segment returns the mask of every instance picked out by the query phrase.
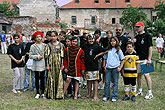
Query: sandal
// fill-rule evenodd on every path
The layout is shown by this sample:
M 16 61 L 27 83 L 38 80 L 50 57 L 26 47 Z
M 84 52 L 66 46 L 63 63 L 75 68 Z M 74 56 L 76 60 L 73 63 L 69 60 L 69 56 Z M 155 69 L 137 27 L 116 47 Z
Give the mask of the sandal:
M 91 96 L 87 95 L 81 98 L 86 99 L 91 98 Z
M 96 98 L 92 99 L 92 101 L 100 101 L 100 99 L 99 98 Z
M 74 101 L 77 101 L 77 97 L 74 97 Z

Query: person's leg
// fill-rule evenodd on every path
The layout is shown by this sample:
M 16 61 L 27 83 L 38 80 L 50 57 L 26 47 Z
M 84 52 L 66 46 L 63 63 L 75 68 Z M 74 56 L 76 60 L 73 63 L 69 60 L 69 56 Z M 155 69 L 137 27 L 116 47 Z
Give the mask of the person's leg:
M 37 71 L 35 71 L 35 82 L 36 90 L 36 94 L 39 94 L 39 72 Z
M 2 41 L 1 43 L 1 49 L 3 55 L 4 53 L 4 46 Z
M 20 72 L 18 67 L 15 68 L 16 74 L 16 90 L 18 91 L 20 88 Z
M 148 88 L 148 92 L 146 96 L 144 97 L 147 99 L 152 99 L 153 98 L 152 91 L 152 81 L 150 76 L 148 72 L 147 74 L 144 74 L 144 78 L 145 77 Z
M 141 68 L 141 64 L 138 64 L 138 75 L 137 79 L 138 91 L 136 95 L 136 96 L 140 95 L 143 96 L 142 87 L 142 77 Z
M 88 95 L 86 96 L 87 98 L 91 97 L 92 93 L 92 81 L 88 80 L 87 79 L 88 91 Z M 98 82 L 98 81 L 97 80 L 97 82 Z
M 6 42 L 4 42 L 4 54 L 8 53 L 7 52 Z
M 40 72 L 40 76 L 41 86 L 42 93 L 40 94 L 44 94 L 45 86 L 45 80 L 44 82 L 45 76 L 45 71 L 41 71 L 43 72 Z
M 21 87 L 18 87 L 22 90 L 24 88 L 23 79 L 23 69 L 25 69 L 21 67 L 20 69 L 19 67 L 20 78 L 19 79 L 19 84 L 20 82 L 19 86 Z
M 96 79 L 94 82 L 94 100 L 96 101 L 98 98 L 98 81 Z
M 136 101 L 136 96 L 135 98 L 136 92 L 136 77 L 130 77 L 131 90 L 132 97 L 131 98 L 132 101 Z
M 109 99 L 110 95 L 111 70 L 110 69 L 107 69 L 107 72 L 105 73 L 105 89 L 104 89 L 104 96 L 103 96 L 103 100 L 105 99 L 105 101 L 108 99 Z M 106 97 L 104 98 L 104 97 Z M 105 98 L 106 98 L 106 99 Z
M 29 85 L 30 75 L 30 71 L 27 67 L 27 65 L 25 65 L 25 71 L 24 84 L 24 91 L 28 90 L 29 89 Z
M 35 76 L 34 71 L 30 70 L 31 74 L 32 85 L 32 89 L 35 91 L 36 90 L 35 83 Z
M 124 86 L 125 96 L 123 99 L 125 101 L 130 99 L 129 95 L 130 91 L 130 81 L 129 77 L 123 77 L 124 82 Z
M 75 80 L 75 93 L 74 100 L 77 100 L 77 96 L 79 87 L 79 81 L 77 80 Z
M 112 77 L 114 82 L 113 85 L 114 83 L 113 88 L 112 97 L 112 101 L 114 101 L 118 100 L 118 82 L 119 76 L 119 72 L 115 72 L 117 71 L 117 68 L 116 68 L 112 70 Z
M 72 79 L 68 77 L 67 77 L 66 81 L 64 85 L 64 95 Z
M 13 69 L 14 76 L 13 81 L 13 88 L 12 92 L 15 93 L 17 93 L 16 88 L 17 90 L 16 86 L 17 88 L 18 75 L 18 68 L 17 67 Z

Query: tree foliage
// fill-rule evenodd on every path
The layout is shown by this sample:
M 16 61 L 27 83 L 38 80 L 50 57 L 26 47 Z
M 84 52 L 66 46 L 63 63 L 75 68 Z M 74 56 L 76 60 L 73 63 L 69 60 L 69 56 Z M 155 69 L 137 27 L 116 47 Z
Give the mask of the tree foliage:
M 68 28 L 67 23 L 63 22 L 61 22 L 59 23 L 61 28 L 64 29 Z
M 16 8 L 16 4 L 13 4 L 11 6 L 10 2 L 8 2 L 5 0 L 4 0 L 2 4 L 0 4 L 0 10 L 7 16 L 18 16 L 19 12 L 17 6 Z M 13 5 L 13 6 L 12 10 L 10 7 Z
M 130 7 L 124 10 L 122 14 L 121 23 L 124 27 L 126 29 L 128 29 L 134 31 L 135 34 L 135 24 L 139 21 L 143 21 L 147 20 L 147 15 L 142 11 L 142 7 L 135 7 L 134 9 L 134 7 L 130 5 Z
M 157 11 L 157 15 L 158 19 L 160 19 L 164 21 L 165 23 L 165 2 L 163 0 L 161 3 L 161 0 L 157 0 L 159 1 L 156 1 L 155 6 L 155 11 Z

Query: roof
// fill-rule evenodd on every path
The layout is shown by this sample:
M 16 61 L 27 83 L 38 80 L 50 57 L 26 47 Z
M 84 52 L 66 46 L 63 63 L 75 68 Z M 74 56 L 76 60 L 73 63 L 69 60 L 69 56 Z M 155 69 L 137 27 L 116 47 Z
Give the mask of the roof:
M 11 9 L 12 7 L 13 9 L 12 4 L 16 4 L 21 0 L 7 0 L 5 1 L 10 2 L 11 6 Z M 3 4 L 3 1 L 5 0 L 0 0 L 0 4 Z
M 110 3 L 106 3 L 105 0 L 99 0 L 99 3 L 94 3 L 94 0 L 80 0 L 79 3 L 75 3 L 75 0 L 72 0 L 72 1 L 58 8 L 63 9 L 69 9 L 84 8 L 128 8 L 128 5 L 132 5 L 134 7 L 138 6 L 137 7 L 143 6 L 141 7 L 146 8 L 154 8 L 154 5 L 157 0 L 130 0 L 130 3 L 126 3 L 125 0 L 110 0 Z M 161 0 L 164 1 L 165 1 L 165 0 Z

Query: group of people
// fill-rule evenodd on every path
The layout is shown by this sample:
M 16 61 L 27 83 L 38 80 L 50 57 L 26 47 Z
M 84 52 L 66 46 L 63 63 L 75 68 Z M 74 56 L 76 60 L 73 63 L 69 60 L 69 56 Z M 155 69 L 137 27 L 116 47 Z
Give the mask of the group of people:
M 37 99 L 41 97 L 45 99 L 65 99 L 65 94 L 68 89 L 68 94 L 71 94 L 74 90 L 74 98 L 75 102 L 78 98 L 79 92 L 79 83 L 82 76 L 84 80 L 87 80 L 88 90 L 88 94 L 82 98 L 90 98 L 93 96 L 93 101 L 98 101 L 98 87 L 100 79 L 101 73 L 103 73 L 103 80 L 104 90 L 103 101 L 107 101 L 110 97 L 110 83 L 113 83 L 112 100 L 113 102 L 118 100 L 118 87 L 119 73 L 121 73 L 124 83 L 124 87 L 125 95 L 123 99 L 125 101 L 130 99 L 130 96 L 132 101 L 136 101 L 136 96 L 143 95 L 142 88 L 142 76 L 140 66 L 142 64 L 147 64 L 149 67 L 151 63 L 152 51 L 152 37 L 148 33 L 144 31 L 145 26 L 143 22 L 138 21 L 135 26 L 138 33 L 133 40 L 129 39 L 124 35 L 122 35 L 123 29 L 120 25 L 116 27 L 116 36 L 113 36 L 113 31 L 106 31 L 107 37 L 101 38 L 101 30 L 95 30 L 94 35 L 90 35 L 88 30 L 84 30 L 82 36 L 77 36 L 75 31 L 71 31 L 71 36 L 63 37 L 67 35 L 63 30 L 59 34 L 55 31 L 48 31 L 46 35 L 47 39 L 48 40 L 42 41 L 43 33 L 39 31 L 35 32 L 32 37 L 32 42 L 27 43 L 25 47 L 20 44 L 20 38 L 18 34 L 14 34 L 13 38 L 16 43 L 9 45 L 7 53 L 11 59 L 11 63 L 14 74 L 13 85 L 12 93 L 20 93 L 20 89 L 25 91 L 29 89 L 29 81 L 30 73 L 31 71 L 32 87 L 36 92 L 35 98 Z M 152 90 L 152 82 L 149 73 L 145 74 L 144 75 L 147 83 L 148 89 L 147 95 L 144 97 L 147 99 L 153 99 Z M 25 65 L 25 78 L 23 84 L 23 71 Z M 136 90 L 136 78 L 138 83 L 138 93 Z M 94 97 L 92 94 L 92 84 L 94 89 Z

